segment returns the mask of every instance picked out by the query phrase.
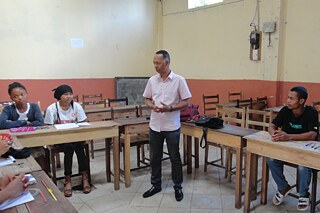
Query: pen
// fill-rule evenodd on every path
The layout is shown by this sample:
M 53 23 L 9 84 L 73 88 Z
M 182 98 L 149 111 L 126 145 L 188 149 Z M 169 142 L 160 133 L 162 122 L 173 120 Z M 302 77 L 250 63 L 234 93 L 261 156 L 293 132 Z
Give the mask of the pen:
M 9 155 L 8 157 L 11 161 L 15 163 L 16 161 L 16 160 L 13 156 Z
M 47 200 L 42 191 L 40 189 L 40 194 L 42 197 L 45 203 L 46 201 L 47 203 Z
M 48 187 L 45 182 L 41 179 L 42 184 L 44 185 L 47 190 L 51 195 L 54 199 L 56 202 L 57 200 L 57 199 L 53 193 L 51 188 Z
M 312 145 L 312 143 L 308 143 L 304 146 L 308 147 Z

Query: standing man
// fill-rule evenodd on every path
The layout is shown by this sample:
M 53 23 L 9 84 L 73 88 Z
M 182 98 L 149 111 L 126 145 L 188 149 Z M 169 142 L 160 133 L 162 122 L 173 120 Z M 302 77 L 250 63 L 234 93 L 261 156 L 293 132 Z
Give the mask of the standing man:
M 175 195 L 176 201 L 181 201 L 183 198 L 183 194 L 181 185 L 183 181 L 182 166 L 179 149 L 180 137 L 180 110 L 188 106 L 189 100 L 192 97 L 186 82 L 184 78 L 174 73 L 170 69 L 170 56 L 168 52 L 164 50 L 159 50 L 154 56 L 153 63 L 157 74 L 153 76 L 149 79 L 144 92 L 145 102 L 151 109 L 151 116 L 149 125 L 150 129 L 149 134 L 150 140 L 151 162 L 151 181 L 152 187 L 142 195 L 145 198 L 150 197 L 162 190 L 161 185 L 161 161 L 163 154 L 163 145 L 165 139 L 166 141 L 172 168 L 172 178 L 174 185 Z
M 274 142 L 283 141 L 300 141 L 317 140 L 318 130 L 318 115 L 314 108 L 310 106 L 304 106 L 308 96 L 307 90 L 301 86 L 296 86 L 289 91 L 287 101 L 287 106 L 283 107 L 277 116 L 269 126 L 268 130 Z M 283 201 L 285 196 L 287 196 L 290 192 L 292 187 L 288 183 L 283 173 L 283 162 L 278 160 L 268 158 L 267 162 L 271 171 L 273 178 L 277 185 L 278 189 L 273 198 L 274 205 L 280 205 Z M 311 169 L 303 166 L 298 166 L 299 182 L 299 198 L 297 206 L 297 210 L 304 211 L 308 209 L 309 203 L 309 186 L 311 179 Z

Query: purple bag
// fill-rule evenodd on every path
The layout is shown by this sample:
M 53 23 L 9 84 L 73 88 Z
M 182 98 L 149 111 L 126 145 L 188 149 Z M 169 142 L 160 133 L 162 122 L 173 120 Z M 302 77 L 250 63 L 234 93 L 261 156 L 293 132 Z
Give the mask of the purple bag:
M 185 108 L 181 110 L 180 115 L 180 120 L 181 122 L 185 122 L 191 118 L 195 115 L 198 115 L 199 113 L 199 109 L 198 111 L 199 105 L 195 104 L 189 104 L 188 107 Z

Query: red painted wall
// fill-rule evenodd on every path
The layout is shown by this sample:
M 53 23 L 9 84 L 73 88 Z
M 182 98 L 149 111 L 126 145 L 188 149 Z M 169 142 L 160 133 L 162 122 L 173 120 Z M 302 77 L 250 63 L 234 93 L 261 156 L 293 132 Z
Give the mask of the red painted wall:
M 187 82 L 193 96 L 191 103 L 198 104 L 200 105 L 200 111 L 203 112 L 202 95 L 212 95 L 219 94 L 221 103 L 227 102 L 227 95 L 229 91 L 232 92 L 242 91 L 244 98 L 252 98 L 268 96 L 269 101 L 269 105 L 274 106 L 283 105 L 286 101 L 288 91 L 294 86 L 298 85 L 305 86 L 309 92 L 309 97 L 307 103 L 311 105 L 312 101 L 320 100 L 320 94 L 318 91 L 320 88 L 320 83 L 279 82 L 273 81 L 249 80 L 206 80 L 188 79 Z M 102 93 L 104 98 L 111 98 L 115 97 L 115 79 L 111 78 L 105 78 L 103 79 L 69 79 L 39 80 L 0 80 L 0 101 L 5 101 L 10 100 L 7 90 L 9 84 L 15 81 L 22 83 L 27 89 L 29 94 L 29 102 L 35 102 L 40 101 L 42 110 L 46 109 L 48 105 L 54 102 L 53 93 L 51 90 L 62 84 L 68 84 L 73 88 L 74 94 L 78 94 L 81 102 L 82 100 L 82 94 L 89 94 Z

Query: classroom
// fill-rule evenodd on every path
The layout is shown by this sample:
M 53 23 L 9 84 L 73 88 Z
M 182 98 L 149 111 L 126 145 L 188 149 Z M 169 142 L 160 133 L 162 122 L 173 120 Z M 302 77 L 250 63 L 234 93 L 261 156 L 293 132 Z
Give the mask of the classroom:
M 66 1 L 56 0 L 3 0 L 0 4 L 0 27 L 0 57 L 0 103 L 11 102 L 8 92 L 8 85 L 14 82 L 19 82 L 27 88 L 29 103 L 38 103 L 41 112 L 45 112 L 49 105 L 56 102 L 53 89 L 61 85 L 70 85 L 80 104 L 85 103 L 84 95 L 101 94 L 107 109 L 106 100 L 118 98 L 119 81 L 125 79 L 132 88 L 124 87 L 129 97 L 129 106 L 137 95 L 142 98 L 147 79 L 156 74 L 153 58 L 158 50 L 166 50 L 171 54 L 170 68 L 174 73 L 184 77 L 192 96 L 188 103 L 199 106 L 199 114 L 206 114 L 204 96 L 218 96 L 219 103 L 216 110 L 226 108 L 224 104 L 230 102 L 229 94 L 241 92 L 241 98 L 250 102 L 245 109 L 250 108 L 256 103 L 258 98 L 266 97 L 267 107 L 274 113 L 268 120 L 270 126 L 276 114 L 273 110 L 286 105 L 290 89 L 300 85 L 308 90 L 305 105 L 311 106 L 320 105 L 319 83 L 320 53 L 320 27 L 319 0 L 121 0 L 70 0 Z M 246 186 L 250 183 L 246 178 L 241 178 L 241 172 L 224 178 L 226 169 L 208 165 L 208 169 L 204 172 L 206 149 L 197 148 L 198 132 L 186 124 L 181 124 L 180 151 L 183 162 L 183 201 L 177 202 L 174 198 L 173 184 L 171 180 L 171 164 L 167 159 L 162 162 L 163 176 L 162 191 L 150 199 L 144 199 L 141 194 L 150 188 L 150 167 L 129 172 L 137 164 L 136 158 L 150 151 L 147 144 L 129 145 L 116 150 L 105 135 L 93 127 L 95 133 L 81 134 L 82 140 L 99 140 L 96 148 L 105 145 L 111 152 L 99 151 L 92 153 L 93 145 L 89 143 L 86 155 L 90 154 L 91 192 L 87 194 L 75 190 L 72 197 L 63 198 L 63 180 L 57 180 L 57 190 L 61 190 L 61 199 L 66 199 L 77 212 L 213 212 L 217 213 L 246 212 L 297 212 L 297 204 L 298 200 L 289 196 L 282 205 L 276 206 L 271 202 L 277 190 L 277 186 L 270 172 L 268 183 L 258 182 L 258 189 L 266 184 L 268 191 L 266 197 L 258 195 L 255 201 L 243 192 L 254 190 Z M 234 150 L 233 164 L 244 168 L 244 172 L 251 171 L 245 165 L 250 156 L 261 155 L 267 157 L 272 157 L 249 147 L 249 141 L 254 142 L 255 138 L 245 138 L 243 134 L 239 140 L 248 140 L 248 151 L 241 150 L 240 159 Z M 225 142 L 217 129 L 208 132 L 208 137 L 216 141 L 221 146 L 209 145 L 209 158 L 219 157 L 222 152 L 226 160 L 228 156 Z M 296 182 L 296 168 L 286 165 L 285 172 L 291 185 Z M 143 112 L 144 102 L 140 101 L 132 110 L 137 114 Z M 259 178 L 263 175 L 263 160 L 259 157 L 257 168 Z M 143 82 L 142 90 L 134 91 L 137 78 Z M 319 159 L 320 152 L 315 151 L 305 158 Z M 149 131 L 146 121 L 140 123 L 140 130 Z M 316 199 L 320 197 L 320 184 L 315 184 Z M 312 212 L 320 212 L 320 205 L 307 208 Z M 113 116 L 117 107 L 103 113 Z M 40 138 L 36 140 L 42 145 L 51 145 L 56 142 L 42 143 Z M 56 173 L 63 176 L 63 165 Z M 138 154 L 136 146 L 145 148 Z M 114 151 L 119 152 L 119 158 L 114 158 Z M 130 126 L 119 119 L 118 124 Z M 111 174 L 111 183 L 105 178 Z M 260 204 L 260 198 L 265 200 L 266 204 Z M 110 129 L 113 121 L 107 120 Z M 16 136 L 22 143 L 25 138 Z M 118 133 L 110 136 L 116 140 Z M 73 165 L 78 165 L 75 155 Z M 319 173 L 314 173 L 319 183 Z M 83 107 L 89 119 L 89 111 Z M 121 165 L 116 172 L 116 163 Z M 243 113 L 243 118 L 247 111 L 236 112 Z M 60 160 L 63 164 L 63 152 Z M 114 130 L 108 129 L 111 135 Z M 314 170 L 320 169 L 315 165 Z

